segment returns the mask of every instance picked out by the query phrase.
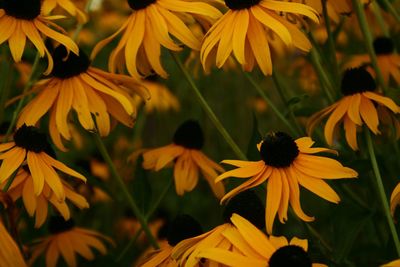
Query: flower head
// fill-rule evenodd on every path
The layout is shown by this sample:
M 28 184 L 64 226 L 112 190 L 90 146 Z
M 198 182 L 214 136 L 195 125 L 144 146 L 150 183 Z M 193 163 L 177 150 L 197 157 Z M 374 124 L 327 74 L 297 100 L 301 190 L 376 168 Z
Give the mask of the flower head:
M 60 43 L 75 54 L 79 54 L 79 49 L 72 39 L 65 35 L 65 31 L 54 23 L 51 21 L 58 18 L 55 16 L 44 17 L 40 15 L 41 11 L 41 0 L 14 0 L 12 1 L 2 1 L 4 2 L 0 7 L 0 28 L 3 29 L 0 33 L 0 44 L 1 44 L 8 40 L 10 49 L 13 59 L 17 62 L 21 61 L 27 38 L 31 41 L 38 51 L 41 57 L 47 56 L 48 60 L 48 67 L 45 73 L 46 75 L 50 73 L 53 67 L 53 60 L 51 55 L 44 43 L 42 36 L 43 35 Z M 61 34 L 46 25 L 50 25 L 62 32 Z
M 300 195 L 299 184 L 314 193 L 330 202 L 338 203 L 341 199 L 323 179 L 329 179 L 352 178 L 358 175 L 355 171 L 349 168 L 345 167 L 337 161 L 330 158 L 312 155 L 319 152 L 336 152 L 326 148 L 312 147 L 314 143 L 310 137 L 303 137 L 295 140 L 285 133 L 281 132 L 274 132 L 268 134 L 258 147 L 262 161 L 223 160 L 222 163 L 230 164 L 238 168 L 225 172 L 216 178 L 216 183 L 229 177 L 250 178 L 246 181 L 225 195 L 221 200 L 221 203 L 241 192 L 260 185 L 265 182 L 267 190 L 265 222 L 268 233 L 272 233 L 273 223 L 277 213 L 282 224 L 287 220 L 287 213 L 289 203 L 298 217 L 305 221 L 311 221 L 315 219 L 307 215 L 303 212 L 300 203 Z
M 400 108 L 393 100 L 380 94 L 374 92 L 376 85 L 374 80 L 370 74 L 363 68 L 350 69 L 345 72 L 342 80 L 341 89 L 344 96 L 341 100 L 313 115 L 309 120 L 307 128 L 310 135 L 314 128 L 324 117 L 329 116 L 324 129 L 325 139 L 329 145 L 333 145 L 333 135 L 339 123 L 343 122 L 345 131 L 346 139 L 348 143 L 353 150 L 358 150 L 357 139 L 357 129 L 365 123 L 368 128 L 375 134 L 381 133 L 378 128 L 379 122 L 379 114 L 375 105 L 379 106 L 393 113 L 400 113 Z
M 196 121 L 190 120 L 183 123 L 176 131 L 173 137 L 173 143 L 169 145 L 159 148 L 150 150 L 143 153 L 143 168 L 158 171 L 174 161 L 174 178 L 176 191 L 178 195 L 182 195 L 186 192 L 190 192 L 197 185 L 199 172 L 205 177 L 215 195 L 219 198 L 224 194 L 224 187 L 222 183 L 214 183 L 214 179 L 218 176 L 218 172 L 223 172 L 224 170 L 216 163 L 207 157 L 201 150 L 204 143 L 204 136 L 199 124 Z
M 109 60 L 109 69 L 113 72 L 125 65 L 130 75 L 137 77 L 151 75 L 153 71 L 162 77 L 166 78 L 167 74 L 162 65 L 160 60 L 161 52 L 161 46 L 174 51 L 182 50 L 180 46 L 169 36 L 172 35 L 184 44 L 192 49 L 200 50 L 200 40 L 195 36 L 182 19 L 182 16 L 191 20 L 198 19 L 212 22 L 222 14 L 217 9 L 207 3 L 185 0 L 128 0 L 128 3 L 132 10 L 132 14 L 130 16 L 117 32 L 97 44 L 92 53 L 92 58 L 106 45 L 110 42 L 118 35 L 123 32 L 122 38 L 111 54 Z
M 46 267 L 56 267 L 60 256 L 61 255 L 69 267 L 73 267 L 77 266 L 76 255 L 77 253 L 87 260 L 93 260 L 95 256 L 90 248 L 94 248 L 104 255 L 108 252 L 105 246 L 100 240 L 104 240 L 112 244 L 114 243 L 111 239 L 95 231 L 90 230 L 78 227 L 75 227 L 74 222 L 71 220 L 66 221 L 61 217 L 52 217 L 49 223 L 49 230 L 52 234 L 44 238 L 40 239 L 33 249 L 32 256 L 30 261 L 33 262 L 42 254 L 46 251 Z
M 97 129 L 102 136 L 106 136 L 110 131 L 110 115 L 120 122 L 129 127 L 133 126 L 136 113 L 131 94 L 136 93 L 145 98 L 149 98 L 147 90 L 134 79 L 127 76 L 108 73 L 96 68 L 90 66 L 90 62 L 87 56 L 82 52 L 78 56 L 67 52 L 63 47 L 59 46 L 54 51 L 54 60 L 55 64 L 52 73 L 52 77 L 39 81 L 32 90 L 32 92 L 40 92 L 21 112 L 17 123 L 17 127 L 23 124 L 34 125 L 50 110 L 49 130 L 51 138 L 58 148 L 65 151 L 62 139 L 71 140 L 71 131 L 68 124 L 69 116 L 72 110 L 76 111 L 78 119 L 83 128 L 89 131 L 93 131 Z
M 315 10 L 308 6 L 302 4 L 282 1 L 268 0 L 247 0 L 243 1 L 233 0 L 226 0 L 225 3 L 229 9 L 212 27 L 207 33 L 202 44 L 200 56 L 204 69 L 208 70 L 214 57 L 218 68 L 222 67 L 232 52 L 238 61 L 246 71 L 251 71 L 256 63 L 259 66 L 264 75 L 270 75 L 272 72 L 272 65 L 270 53 L 270 35 L 278 36 L 287 46 L 294 46 L 305 52 L 311 50 L 311 45 L 306 37 L 297 26 L 284 17 L 288 14 L 294 18 L 301 20 L 301 16 L 307 17 L 318 23 L 318 18 Z
M 65 190 L 60 178 L 55 169 L 82 180 L 86 182 L 86 178 L 82 175 L 63 164 L 52 157 L 54 153 L 45 135 L 36 128 L 32 126 L 27 126 L 24 124 L 14 133 L 14 141 L 6 143 L 0 144 L 0 160 L 2 160 L 0 168 L 0 183 L 4 183 L 15 172 L 26 163 L 32 178 L 34 195 L 38 196 L 44 191 L 45 185 L 53 192 L 57 200 L 60 202 L 64 201 L 66 196 Z

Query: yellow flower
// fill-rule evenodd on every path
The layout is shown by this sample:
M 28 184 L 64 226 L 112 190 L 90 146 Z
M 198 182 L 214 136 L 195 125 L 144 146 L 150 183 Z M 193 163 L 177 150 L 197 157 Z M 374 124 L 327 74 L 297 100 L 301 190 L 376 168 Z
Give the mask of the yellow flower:
M 53 192 L 57 200 L 61 202 L 65 200 L 66 194 L 65 190 L 60 178 L 55 169 L 82 180 L 86 183 L 86 178 L 77 172 L 71 169 L 59 161 L 50 156 L 54 153 L 45 135 L 39 132 L 36 127 L 23 125 L 14 133 L 14 141 L 6 143 L 0 144 L 0 160 L 2 160 L 0 168 L 0 183 L 3 183 L 26 162 L 32 177 L 34 195 L 38 196 L 44 191 L 45 185 Z
M 48 212 L 48 205 L 50 202 L 57 211 L 62 215 L 65 220 L 70 219 L 70 211 L 66 202 L 68 200 L 81 209 L 90 207 L 85 198 L 79 194 L 75 192 L 73 188 L 63 181 L 61 181 L 66 200 L 60 202 L 47 184 L 44 185 L 43 190 L 39 195 L 36 195 L 34 191 L 33 180 L 32 175 L 22 167 L 18 172 L 7 192 L 10 195 L 14 202 L 22 197 L 24 205 L 29 215 L 32 217 L 36 214 L 35 225 L 36 228 L 40 227 L 46 220 Z M 6 179 L 0 186 L 3 188 L 8 181 Z
M 237 214 L 233 214 L 231 218 L 232 223 L 237 227 L 238 231 L 233 234 L 223 233 L 236 249 L 232 251 L 222 248 L 203 247 L 197 255 L 197 257 L 207 259 L 221 264 L 224 266 L 242 266 L 263 267 L 300 266 L 327 267 L 327 265 L 312 262 L 307 252 L 308 248 L 308 241 L 293 237 L 290 242 L 283 236 L 278 237 L 272 236 L 267 237 L 258 229 L 247 220 Z
M 224 193 L 224 187 L 222 183 L 214 183 L 214 179 L 218 176 L 218 172 L 224 172 L 223 168 L 209 158 L 201 151 L 204 141 L 204 136 L 199 124 L 196 121 L 188 120 L 181 125 L 177 130 L 173 138 L 173 144 L 143 152 L 143 168 L 146 169 L 158 171 L 174 161 L 174 173 L 175 187 L 177 194 L 181 196 L 186 192 L 191 192 L 198 183 L 199 171 L 205 177 L 216 197 L 220 198 Z
M 161 52 L 161 46 L 173 51 L 178 51 L 182 49 L 170 36 L 170 34 L 184 44 L 194 50 L 200 50 L 200 40 L 197 38 L 183 21 L 180 17 L 186 17 L 212 22 L 222 14 L 217 9 L 207 3 L 185 0 L 128 0 L 129 5 L 133 11 L 130 16 L 117 32 L 97 44 L 92 53 L 91 58 L 94 58 L 98 52 L 118 35 L 123 32 L 122 37 L 117 46 L 110 55 L 109 62 L 109 68 L 113 73 L 117 70 L 122 71 L 122 68 L 125 64 L 130 76 L 138 77 L 150 75 L 154 72 L 166 79 L 167 74 L 162 65 L 160 60 Z
M 313 115 L 309 120 L 307 128 L 310 135 L 316 125 L 325 117 L 329 115 L 329 118 L 326 123 L 324 130 L 325 139 L 329 145 L 333 145 L 333 135 L 339 123 L 343 122 L 347 142 L 353 150 L 358 150 L 357 137 L 357 129 L 365 123 L 370 130 L 375 134 L 381 134 L 378 128 L 379 122 L 379 115 L 375 104 L 389 110 L 394 113 L 400 113 L 400 107 L 396 105 L 394 101 L 389 98 L 373 92 L 376 88 L 375 82 L 371 75 L 363 68 L 354 68 L 346 71 L 343 78 L 341 88 L 342 92 L 345 96 L 337 102 Z
M 1 266 L 4 267 L 25 267 L 27 266 L 21 253 L 16 243 L 6 230 L 3 224 L 4 223 L 0 221 L 0 258 Z
M 312 139 L 308 137 L 304 137 L 294 140 L 289 136 L 282 132 L 275 132 L 267 135 L 265 139 L 258 146 L 262 160 L 258 161 L 224 160 L 223 163 L 232 165 L 238 168 L 224 173 L 217 177 L 216 182 L 219 182 L 229 177 L 234 177 L 243 178 L 252 177 L 225 195 L 221 200 L 221 203 L 241 192 L 260 185 L 265 182 L 267 190 L 265 219 L 267 232 L 272 234 L 273 223 L 276 215 L 278 212 L 280 222 L 283 223 L 287 220 L 287 213 L 289 202 L 298 217 L 305 221 L 312 221 L 315 219 L 307 215 L 303 212 L 300 202 L 300 185 L 324 199 L 333 203 L 338 203 L 340 199 L 336 192 L 322 179 L 329 179 L 352 178 L 358 176 L 357 172 L 344 166 L 336 160 L 330 158 L 312 155 L 319 152 L 336 152 L 329 149 L 317 147 L 312 147 L 313 143 Z
M 31 265 L 42 253 L 46 252 L 46 267 L 56 267 L 60 254 L 64 259 L 66 263 L 69 267 L 77 267 L 76 254 L 80 255 L 87 260 L 93 260 L 95 256 L 90 248 L 94 248 L 104 255 L 108 252 L 105 246 L 101 241 L 101 239 L 113 244 L 113 241 L 109 238 L 95 231 L 77 227 L 74 226 L 74 222 L 72 220 L 66 221 L 61 217 L 52 217 L 49 224 L 49 231 L 53 234 L 49 236 L 38 240 L 38 244 L 34 246 L 30 261 Z
M 86 14 L 77 7 L 75 5 L 72 1 L 68 0 L 44 0 L 42 6 L 42 13 L 46 14 L 50 14 L 58 5 L 60 7 L 72 16 L 77 18 L 80 23 L 85 23 L 87 22 L 87 18 Z
M 393 42 L 390 38 L 384 37 L 377 37 L 373 43 L 375 52 L 377 56 L 377 62 L 378 66 L 381 71 L 386 84 L 389 84 L 390 78 L 392 78 L 396 85 L 400 85 L 400 56 L 394 50 L 394 46 Z M 365 54 L 366 55 L 358 55 L 353 57 L 346 65 L 348 67 L 357 67 L 365 65 L 370 63 L 370 59 L 369 55 Z M 374 70 L 372 68 L 368 68 L 368 71 L 374 74 Z
M 224 0 L 229 9 L 212 27 L 207 33 L 202 44 L 200 56 L 204 70 L 207 70 L 211 64 L 212 58 L 216 57 L 216 67 L 221 68 L 232 52 L 238 61 L 246 71 L 251 71 L 256 63 L 259 66 L 264 75 L 268 75 L 272 74 L 272 65 L 270 53 L 270 38 L 268 35 L 272 33 L 277 36 L 288 46 L 294 46 L 305 52 L 311 50 L 311 44 L 307 38 L 296 25 L 286 19 L 286 15 L 298 20 L 302 21 L 302 16 L 307 17 L 318 23 L 318 17 L 315 10 L 308 6 L 303 4 L 271 0 L 245 0 L 241 1 L 231 0 Z
M 148 252 L 144 257 L 143 259 L 139 259 L 139 264 L 138 262 L 137 266 L 144 267 L 178 267 L 178 266 L 177 262 L 173 259 L 171 257 L 172 249 L 174 248 L 168 243 L 169 242 L 165 240 L 159 243 L 160 248 L 157 250 Z
M 52 77 L 39 81 L 30 92 L 39 92 L 37 96 L 29 102 L 21 112 L 17 122 L 17 127 L 23 124 L 34 125 L 50 110 L 49 130 L 50 134 L 53 141 L 58 148 L 65 151 L 62 139 L 71 140 L 71 132 L 68 123 L 68 118 L 71 110 L 75 110 L 79 121 L 83 128 L 89 131 L 96 131 L 96 126 L 101 136 L 105 136 L 109 134 L 110 130 L 110 115 L 120 122 L 129 127 L 133 127 L 135 114 L 135 108 L 133 104 L 133 100 L 130 94 L 136 93 L 145 98 L 149 98 L 147 90 L 134 79 L 124 75 L 112 74 L 90 66 L 90 62 L 82 51 L 79 56 L 70 53 L 66 61 L 67 52 L 62 46 L 55 48 L 54 55 L 55 64 L 52 73 Z
M 0 10 L 0 44 L 1 44 L 8 40 L 9 47 L 14 61 L 18 62 L 21 61 L 27 38 L 31 41 L 38 51 L 41 57 L 47 56 L 48 60 L 48 66 L 45 72 L 45 75 L 49 74 L 53 67 L 53 60 L 51 55 L 44 43 L 41 34 L 60 43 L 75 54 L 79 54 L 79 47 L 67 36 L 54 30 L 47 26 L 48 25 L 52 26 L 61 32 L 66 33 L 63 29 L 51 21 L 59 18 L 59 16 L 52 16 L 44 17 L 40 15 L 41 7 L 41 0 L 14 0 L 12 1 L 4 1 Z

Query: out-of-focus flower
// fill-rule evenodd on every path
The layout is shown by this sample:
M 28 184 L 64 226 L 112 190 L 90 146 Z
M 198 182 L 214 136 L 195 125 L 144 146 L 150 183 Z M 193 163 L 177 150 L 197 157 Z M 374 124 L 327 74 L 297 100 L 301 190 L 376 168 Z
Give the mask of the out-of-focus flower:
M 204 138 L 202 130 L 197 122 L 192 120 L 188 120 L 181 125 L 176 131 L 173 138 L 173 144 L 154 149 L 149 150 L 143 153 L 143 168 L 146 169 L 158 171 L 174 161 L 174 173 L 175 187 L 177 194 L 181 196 L 186 192 L 192 191 L 197 184 L 200 172 L 207 181 L 216 197 L 221 198 L 224 193 L 224 187 L 222 183 L 215 183 L 214 179 L 218 176 L 218 172 L 224 172 L 223 168 L 206 156 L 201 150 L 204 143 Z
M 282 132 L 274 132 L 268 134 L 265 138 L 258 146 L 262 160 L 257 161 L 225 160 L 221 162 L 239 167 L 226 172 L 217 177 L 216 182 L 218 182 L 229 177 L 250 178 L 225 195 L 221 200 L 222 202 L 236 195 L 241 192 L 265 183 L 267 190 L 265 219 L 267 232 L 271 235 L 274 221 L 277 213 L 282 224 L 288 219 L 287 214 L 289 203 L 298 217 L 305 221 L 313 221 L 315 217 L 310 217 L 303 212 L 300 202 L 300 185 L 324 199 L 333 203 L 337 203 L 341 200 L 336 193 L 323 179 L 330 179 L 353 178 L 358 176 L 357 172 L 350 168 L 345 167 L 339 162 L 331 158 L 312 155 L 321 152 L 328 152 L 335 153 L 337 152 L 326 148 L 316 147 L 311 147 L 314 143 L 310 137 L 304 137 L 294 140 L 288 135 Z
M 400 259 L 396 259 L 398 260 L 395 260 L 383 265 L 380 266 L 382 267 L 400 267 Z
M 346 139 L 350 147 L 354 150 L 358 150 L 357 137 L 357 129 L 365 123 L 368 128 L 375 134 L 381 134 L 378 128 L 379 122 L 379 116 L 375 104 L 389 110 L 394 113 L 400 113 L 400 108 L 393 100 L 380 94 L 373 92 L 376 88 L 375 82 L 371 75 L 363 68 L 360 68 L 350 69 L 345 72 L 342 80 L 341 89 L 344 96 L 341 100 L 318 112 L 309 119 L 307 128 L 310 135 L 317 124 L 324 118 L 329 116 L 324 129 L 325 139 L 329 145 L 333 145 L 333 135 L 339 123 L 343 121 Z
M 118 70 L 122 72 L 124 64 L 130 75 L 138 78 L 152 74 L 154 72 L 164 78 L 167 78 L 167 73 L 164 69 L 160 61 L 161 51 L 161 46 L 173 51 L 178 51 L 182 48 L 170 36 L 170 34 L 187 46 L 195 50 L 200 50 L 200 41 L 191 31 L 184 22 L 182 17 L 191 18 L 191 20 L 205 20 L 211 23 L 222 15 L 217 9 L 207 3 L 183 0 L 128 0 L 128 3 L 132 10 L 132 14 L 130 16 L 117 32 L 97 44 L 92 53 L 91 58 L 94 58 L 98 52 L 118 35 L 123 32 L 122 37 L 117 46 L 110 55 L 109 62 L 109 67 L 110 71 L 114 72 Z
M 72 39 L 65 35 L 65 31 L 59 26 L 52 22 L 52 20 L 58 19 L 58 16 L 51 16 L 45 17 L 41 15 L 41 0 L 14 0 L 12 1 L 4 1 L 0 8 L 0 28 L 3 29 L 0 33 L 0 44 L 1 44 L 8 40 L 10 51 L 15 62 L 20 62 L 24 51 L 27 37 L 31 41 L 38 51 L 41 57 L 47 56 L 48 62 L 48 66 L 45 72 L 46 76 L 50 73 L 53 67 L 53 60 L 51 55 L 45 45 L 41 35 L 43 35 L 60 43 L 75 54 L 79 54 L 79 49 Z M 48 25 L 52 26 L 62 33 L 60 33 L 50 28 Z
M 55 65 L 52 73 L 52 77 L 39 81 L 31 91 L 38 92 L 38 95 L 28 103 L 21 112 L 17 122 L 18 127 L 23 124 L 34 125 L 50 110 L 49 130 L 52 140 L 59 149 L 65 151 L 62 138 L 69 140 L 71 139 L 71 134 L 68 123 L 68 118 L 72 109 L 76 111 L 78 119 L 83 128 L 89 131 L 93 131 L 98 130 L 101 136 L 105 136 L 109 134 L 110 130 L 110 115 L 123 124 L 129 127 L 133 126 L 136 111 L 130 94 L 136 93 L 145 98 L 149 97 L 147 90 L 134 79 L 128 76 L 108 73 L 96 68 L 90 66 L 90 62 L 85 54 L 81 51 L 79 56 L 70 53 L 69 56 L 64 48 L 60 46 L 55 49 L 54 54 Z
M 33 247 L 32 256 L 30 260 L 31 265 L 41 254 L 45 253 L 46 263 L 46 267 L 56 267 L 60 256 L 61 255 L 69 267 L 77 267 L 76 253 L 80 255 L 87 260 L 92 260 L 96 257 L 90 248 L 94 248 L 104 255 L 108 252 L 102 241 L 103 239 L 111 244 L 114 244 L 111 239 L 95 231 L 74 226 L 74 222 L 72 220 L 66 221 L 61 217 L 52 217 L 49 223 L 49 229 L 51 235 L 36 241 L 38 243 Z
M 2 267 L 26 267 L 27 265 L 16 243 L 13 239 L 9 234 L 5 228 L 2 221 L 0 221 L 0 262 Z
M 272 74 L 272 64 L 269 45 L 270 41 L 268 35 L 272 32 L 277 36 L 288 46 L 294 46 L 305 52 L 311 50 L 311 44 L 307 38 L 296 25 L 289 21 L 285 16 L 290 16 L 292 20 L 296 20 L 303 21 L 301 16 L 307 17 L 316 22 L 319 20 L 315 10 L 308 6 L 303 4 L 271 0 L 241 1 L 226 0 L 225 3 L 229 9 L 212 27 L 207 33 L 203 41 L 200 54 L 201 61 L 204 69 L 208 71 L 214 59 L 218 68 L 222 67 L 232 52 L 236 59 L 246 71 L 251 71 L 256 63 L 259 67 L 264 75 L 268 75 Z

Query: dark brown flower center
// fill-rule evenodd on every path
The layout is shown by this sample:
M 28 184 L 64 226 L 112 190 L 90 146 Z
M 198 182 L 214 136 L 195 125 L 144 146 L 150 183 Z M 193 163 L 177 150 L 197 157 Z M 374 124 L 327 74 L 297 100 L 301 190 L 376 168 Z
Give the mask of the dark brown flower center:
M 241 193 L 232 198 L 227 204 L 223 212 L 223 218 L 225 222 L 230 222 L 230 219 L 233 213 L 235 213 L 241 216 L 251 222 L 255 226 L 260 229 L 263 229 L 265 225 L 265 209 L 261 201 L 256 194 L 252 191 L 248 190 Z
M 66 48 L 60 44 L 54 51 L 52 55 L 54 62 L 54 66 L 51 74 L 55 77 L 62 79 L 67 79 L 78 75 L 82 73 L 86 72 L 90 65 L 90 60 L 84 52 L 80 50 L 79 55 L 77 55 L 71 52 L 68 55 Z
M 374 91 L 376 88 L 376 84 L 374 79 L 368 71 L 364 67 L 355 68 L 346 70 L 343 76 L 341 87 L 341 92 L 345 95 L 351 95 L 368 91 Z
M 181 241 L 185 239 L 197 236 L 203 233 L 202 229 L 200 225 L 194 218 L 190 216 L 185 214 L 180 214 L 182 215 L 178 215 L 175 219 L 169 226 L 167 237 L 168 242 L 171 246 L 175 246 L 177 244 Z
M 266 164 L 274 167 L 281 168 L 287 167 L 291 165 L 298 155 L 299 151 L 297 145 L 292 137 L 285 133 L 281 132 L 274 132 L 267 134 L 261 146 L 260 151 L 261 158 L 263 159 Z
M 41 11 L 41 0 L 0 0 L 0 8 L 4 9 L 7 15 L 14 17 L 18 19 L 28 20 L 32 20 L 39 16 Z
M 261 0 L 225 0 L 225 4 L 231 9 L 233 10 L 237 10 L 249 8 L 253 6 L 258 4 Z
M 128 3 L 130 7 L 134 10 L 138 10 L 143 9 L 156 2 L 156 0 L 128 0 Z
M 280 248 L 274 252 L 269 261 L 269 266 L 272 267 L 311 267 L 312 263 L 306 251 L 302 248 L 298 246 L 293 245 L 289 245 Z
M 67 231 L 71 229 L 75 226 L 74 221 L 71 219 L 66 221 L 63 217 L 59 216 L 52 216 L 49 221 L 48 228 L 49 232 L 53 234 L 55 234 Z
M 392 54 L 394 51 L 394 46 L 393 42 L 390 38 L 384 37 L 379 37 L 375 39 L 373 43 L 374 49 L 376 54 L 381 55 L 385 55 Z
M 44 152 L 52 156 L 55 154 L 49 142 L 48 141 L 47 136 L 43 133 L 37 128 L 33 126 L 28 126 L 24 124 L 15 132 L 13 137 L 16 145 L 29 151 L 32 151 L 36 153 Z
M 203 132 L 200 126 L 197 121 L 192 120 L 188 120 L 179 126 L 175 133 L 173 137 L 173 142 L 178 145 L 182 146 L 189 149 L 195 149 L 199 150 L 203 147 L 204 141 L 204 137 Z

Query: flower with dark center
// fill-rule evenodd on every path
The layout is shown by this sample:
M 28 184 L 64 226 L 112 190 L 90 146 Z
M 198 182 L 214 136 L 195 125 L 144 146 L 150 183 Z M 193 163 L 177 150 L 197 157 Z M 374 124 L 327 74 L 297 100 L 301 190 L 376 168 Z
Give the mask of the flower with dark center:
M 51 75 L 61 79 L 67 79 L 78 75 L 87 71 L 90 65 L 89 59 L 85 53 L 81 50 L 78 56 L 72 53 L 68 53 L 64 46 L 58 46 L 53 53 L 54 66 Z
M 263 229 L 265 225 L 265 209 L 257 195 L 252 191 L 248 190 L 237 195 L 231 199 L 229 201 L 225 207 L 223 213 L 223 218 L 226 222 L 230 222 L 230 219 L 233 213 L 238 214 L 249 221 L 259 229 Z
M 361 126 L 365 123 L 368 128 L 375 134 L 380 134 L 379 125 L 379 120 L 384 116 L 380 116 L 384 113 L 386 117 L 391 116 L 395 120 L 385 120 L 389 123 L 388 128 L 396 128 L 397 120 L 393 114 L 400 113 L 400 108 L 392 99 L 374 91 L 377 88 L 375 82 L 370 73 L 362 67 L 346 70 L 342 80 L 341 89 L 344 96 L 335 103 L 325 108 L 311 116 L 307 124 L 307 132 L 311 137 L 311 134 L 320 121 L 329 116 L 326 124 L 324 130 L 325 139 L 329 145 L 333 145 L 334 141 L 334 133 L 339 124 L 343 123 L 345 132 L 346 141 L 353 150 L 358 150 L 357 135 Z
M 128 0 L 128 3 L 130 7 L 134 10 L 138 10 L 143 9 L 156 2 L 158 0 Z
M 334 152 L 328 148 L 312 147 L 314 143 L 309 137 L 304 137 L 294 140 L 288 135 L 282 132 L 274 132 L 267 135 L 265 139 L 258 146 L 262 159 L 257 161 L 225 160 L 221 162 L 232 165 L 238 168 L 226 172 L 217 177 L 214 181 L 218 182 L 230 177 L 239 177 L 244 182 L 226 194 L 221 200 L 221 203 L 233 197 L 242 192 L 258 186 L 262 184 L 266 185 L 267 196 L 265 210 L 265 224 L 268 233 L 272 233 L 274 220 L 277 214 L 281 223 L 285 223 L 288 218 L 287 214 L 289 203 L 298 217 L 305 221 L 312 221 L 315 219 L 307 215 L 303 212 L 300 202 L 300 194 L 299 185 L 301 185 L 310 191 L 327 200 L 334 203 L 338 203 L 340 198 L 323 179 L 329 179 L 352 178 L 358 175 L 355 171 L 349 168 L 345 167 L 337 161 L 331 158 L 313 155 L 320 152 Z
M 274 252 L 269 261 L 269 267 L 295 267 L 293 266 L 300 267 L 312 267 L 312 263 L 306 251 L 302 248 L 298 246 L 294 245 L 289 245 L 280 248 Z
M 162 147 L 149 150 L 143 153 L 143 168 L 145 169 L 158 171 L 171 163 L 174 163 L 174 178 L 176 191 L 178 195 L 182 195 L 186 192 L 190 192 L 198 184 L 199 172 L 204 176 L 214 193 L 220 199 L 224 193 L 224 187 L 222 183 L 215 183 L 214 180 L 223 169 L 216 163 L 210 159 L 201 151 L 204 141 L 203 133 L 198 123 L 193 120 L 188 120 L 178 127 L 173 137 L 173 143 Z
M 394 45 L 393 40 L 387 37 L 379 37 L 374 40 L 373 45 L 375 52 L 378 55 L 385 55 L 392 54 L 394 51 Z
M 41 0 L 3 0 L 1 4 L 1 8 L 3 8 L 7 15 L 14 17 L 18 19 L 28 20 L 32 20 L 39 16 L 41 11 Z
M 198 122 L 193 120 L 188 120 L 179 126 L 175 133 L 173 137 L 173 142 L 177 145 L 183 146 L 184 147 L 188 149 L 195 149 L 199 150 L 203 147 L 204 141 L 204 137 L 203 132 Z
M 16 145 L 29 151 L 32 151 L 36 153 L 45 152 L 50 155 L 54 156 L 55 154 L 48 141 L 47 136 L 43 133 L 37 128 L 33 126 L 28 126 L 24 123 L 14 134 L 14 141 Z
M 185 239 L 200 235 L 203 233 L 202 229 L 200 225 L 194 218 L 189 215 L 183 214 L 177 216 L 173 222 L 169 225 L 167 237 L 168 242 L 171 246 L 175 246 L 177 244 L 181 241 Z
M 364 67 L 355 68 L 349 69 L 344 72 L 341 84 L 341 92 L 346 96 L 369 91 L 374 91 L 376 88 L 376 84 L 374 79 L 368 71 Z
M 225 0 L 225 3 L 229 8 L 233 10 L 237 10 L 249 8 L 258 4 L 262 0 Z
M 66 220 L 63 217 L 59 216 L 52 216 L 49 221 L 49 223 L 48 228 L 50 233 L 55 234 L 67 231 L 72 229 L 75 225 L 74 221 L 72 219 Z
M 282 132 L 273 132 L 268 134 L 267 135 L 261 144 L 260 153 L 261 157 L 267 165 L 274 166 L 272 167 L 282 168 L 290 166 L 299 154 L 299 150 L 293 138 L 287 134 Z

